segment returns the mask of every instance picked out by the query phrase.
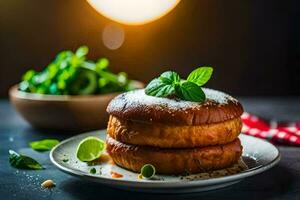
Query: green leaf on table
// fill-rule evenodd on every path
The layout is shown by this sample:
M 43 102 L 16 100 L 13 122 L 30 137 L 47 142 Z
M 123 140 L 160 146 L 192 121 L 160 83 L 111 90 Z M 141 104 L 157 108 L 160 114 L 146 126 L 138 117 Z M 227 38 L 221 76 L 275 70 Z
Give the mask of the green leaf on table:
M 189 75 L 187 79 L 187 81 L 192 82 L 198 85 L 198 86 L 202 86 L 210 79 L 213 72 L 213 68 L 211 67 L 200 67 L 192 71 Z
M 43 169 L 43 166 L 38 162 L 32 158 L 24 155 L 21 155 L 12 150 L 9 150 L 9 162 L 11 166 L 20 169 L 29 169 L 38 170 Z
M 59 142 L 59 141 L 55 139 L 43 139 L 45 140 L 35 141 L 34 141 L 29 144 L 32 149 L 39 151 L 46 151 L 50 150 L 55 146 L 60 143 Z

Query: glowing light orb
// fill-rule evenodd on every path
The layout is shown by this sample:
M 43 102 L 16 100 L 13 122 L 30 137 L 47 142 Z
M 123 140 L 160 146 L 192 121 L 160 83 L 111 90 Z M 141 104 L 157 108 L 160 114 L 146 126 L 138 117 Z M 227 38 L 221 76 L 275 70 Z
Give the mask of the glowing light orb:
M 130 25 L 139 25 L 151 22 L 165 15 L 173 9 L 181 0 L 87 0 L 97 11 L 106 17 L 117 22 Z
M 120 27 L 113 25 L 106 25 L 102 33 L 102 39 L 103 43 L 107 48 L 111 50 L 115 50 L 121 47 L 123 43 L 125 38 L 125 34 L 123 29 Z

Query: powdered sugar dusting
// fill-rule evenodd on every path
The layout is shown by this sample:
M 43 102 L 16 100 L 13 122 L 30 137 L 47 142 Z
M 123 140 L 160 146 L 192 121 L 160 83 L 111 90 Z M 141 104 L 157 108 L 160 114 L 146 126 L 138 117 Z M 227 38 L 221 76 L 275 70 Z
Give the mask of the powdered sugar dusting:
M 149 96 L 145 94 L 144 89 L 140 89 L 138 90 L 132 91 L 122 94 L 117 97 L 110 103 L 109 107 L 114 108 L 119 108 L 123 110 L 126 107 L 133 107 L 146 106 L 157 107 L 163 109 L 167 108 L 172 110 L 185 109 L 196 109 L 203 106 L 220 105 L 225 104 L 229 101 L 237 103 L 237 100 L 230 96 L 222 92 L 207 88 L 203 88 L 203 90 L 206 95 L 206 100 L 203 102 L 196 102 L 186 101 L 178 99 L 173 99 L 157 97 Z
M 236 99 L 229 95 L 223 92 L 211 89 L 205 88 L 203 88 L 203 90 L 206 95 L 207 100 L 213 101 L 217 103 L 218 104 L 227 104 L 229 101 L 237 103 L 238 101 Z

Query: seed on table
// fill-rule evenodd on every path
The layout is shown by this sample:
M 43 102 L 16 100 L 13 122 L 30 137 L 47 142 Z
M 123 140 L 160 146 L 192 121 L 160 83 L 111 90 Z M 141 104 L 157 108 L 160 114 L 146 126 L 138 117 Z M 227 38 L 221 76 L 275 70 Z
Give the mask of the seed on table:
M 51 180 L 47 180 L 45 181 L 40 185 L 44 188 L 50 188 L 55 187 L 55 183 Z

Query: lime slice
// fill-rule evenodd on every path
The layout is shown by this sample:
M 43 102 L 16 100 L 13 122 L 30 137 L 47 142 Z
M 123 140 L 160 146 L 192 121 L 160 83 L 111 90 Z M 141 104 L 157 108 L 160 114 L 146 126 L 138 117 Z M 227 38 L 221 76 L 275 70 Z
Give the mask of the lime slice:
M 94 160 L 100 157 L 102 153 L 105 149 L 105 142 L 102 140 L 96 137 L 91 136 L 82 140 L 79 144 L 77 148 L 77 153 L 76 151 L 77 158 L 81 161 L 86 162 Z

